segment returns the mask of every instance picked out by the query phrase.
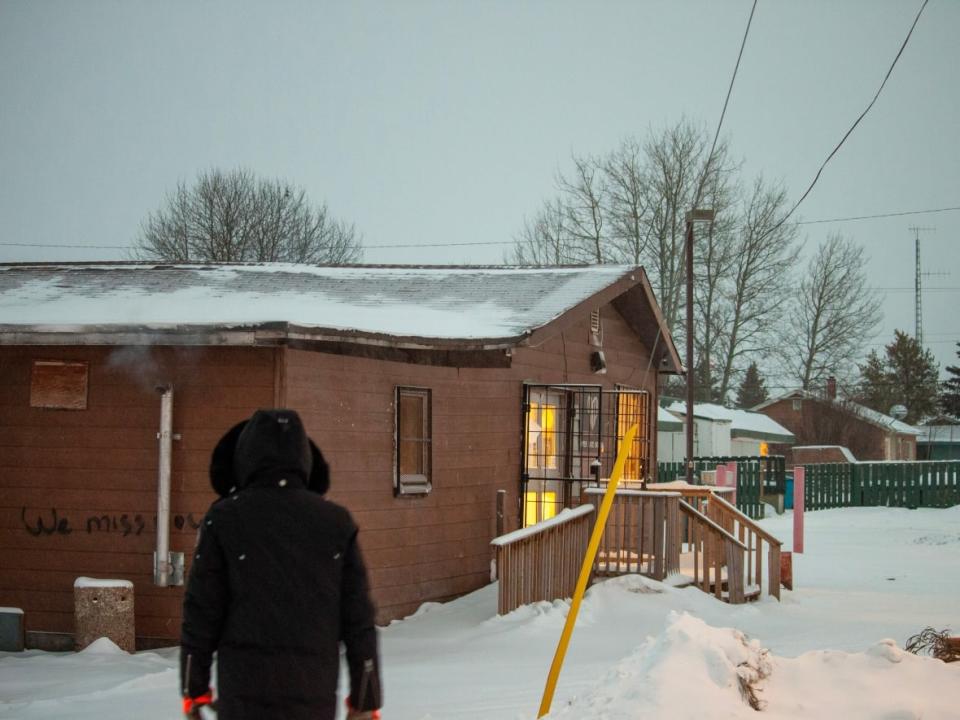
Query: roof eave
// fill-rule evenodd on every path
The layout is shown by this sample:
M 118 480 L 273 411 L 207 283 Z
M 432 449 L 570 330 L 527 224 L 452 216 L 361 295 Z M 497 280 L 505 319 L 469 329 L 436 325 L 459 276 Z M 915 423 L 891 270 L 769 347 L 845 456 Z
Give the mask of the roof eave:
M 732 439 L 742 438 L 759 440 L 769 442 L 787 444 L 791 444 L 796 442 L 796 438 L 793 434 L 785 435 L 786 434 L 771 433 L 760 431 L 732 429 L 731 434 Z
M 265 346 L 282 344 L 293 341 L 343 343 L 413 350 L 508 350 L 520 344 L 526 336 L 462 339 L 430 338 L 411 336 L 394 336 L 356 331 L 302 326 L 281 322 L 270 322 L 240 326 L 176 324 L 168 325 L 86 325 L 64 326 L 42 325 L 32 326 L 0 325 L 0 345 L 93 345 L 246 346 Z

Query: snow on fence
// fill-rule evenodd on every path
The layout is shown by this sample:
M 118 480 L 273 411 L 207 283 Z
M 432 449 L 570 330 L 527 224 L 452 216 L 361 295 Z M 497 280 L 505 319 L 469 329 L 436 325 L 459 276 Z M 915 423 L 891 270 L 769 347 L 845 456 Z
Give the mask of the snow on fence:
M 921 507 L 949 507 L 960 503 L 960 461 L 906 462 L 823 463 L 804 465 L 806 473 L 804 499 L 806 510 L 814 510 L 855 506 L 878 506 L 916 508 Z
M 552 518 L 536 524 L 501 536 L 490 542 L 496 551 L 496 566 L 499 583 L 498 614 L 505 614 L 525 604 L 540 601 L 572 597 L 592 530 L 594 505 L 586 504 L 573 509 L 565 509 Z

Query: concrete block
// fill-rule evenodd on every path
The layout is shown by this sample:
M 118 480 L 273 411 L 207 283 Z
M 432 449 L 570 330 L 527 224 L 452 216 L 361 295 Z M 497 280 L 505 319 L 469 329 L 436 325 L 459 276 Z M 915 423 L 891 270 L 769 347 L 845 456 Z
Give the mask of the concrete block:
M 130 581 L 113 579 L 97 579 L 82 577 L 76 580 L 74 586 L 75 614 L 75 650 L 82 650 L 100 637 L 106 637 L 127 652 L 135 652 L 135 642 L 134 588 Z
M 24 650 L 25 640 L 24 613 L 21 608 L 0 607 L 0 651 L 19 652 Z

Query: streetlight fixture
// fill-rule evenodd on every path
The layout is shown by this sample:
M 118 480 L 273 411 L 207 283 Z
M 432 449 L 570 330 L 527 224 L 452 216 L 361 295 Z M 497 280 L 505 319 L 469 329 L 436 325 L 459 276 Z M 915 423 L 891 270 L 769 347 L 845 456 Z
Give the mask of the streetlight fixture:
M 694 467 L 694 397 L 695 391 L 694 364 L 693 279 L 694 224 L 699 222 L 704 223 L 712 223 L 714 219 L 714 209 L 694 209 L 686 213 L 686 241 L 685 245 L 686 265 L 686 371 L 687 375 L 686 428 L 686 481 L 692 483 Z

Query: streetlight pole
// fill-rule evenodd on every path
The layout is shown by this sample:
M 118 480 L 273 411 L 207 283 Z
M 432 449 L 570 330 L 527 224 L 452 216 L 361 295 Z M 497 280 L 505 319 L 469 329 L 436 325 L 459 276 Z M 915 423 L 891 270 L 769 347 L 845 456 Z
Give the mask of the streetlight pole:
M 711 209 L 693 209 L 686 214 L 685 262 L 686 266 L 686 370 L 687 377 L 686 396 L 686 476 L 687 482 L 693 483 L 694 461 L 694 407 L 695 385 L 694 360 L 694 296 L 693 292 L 694 278 L 693 262 L 694 222 L 713 222 L 715 212 Z

